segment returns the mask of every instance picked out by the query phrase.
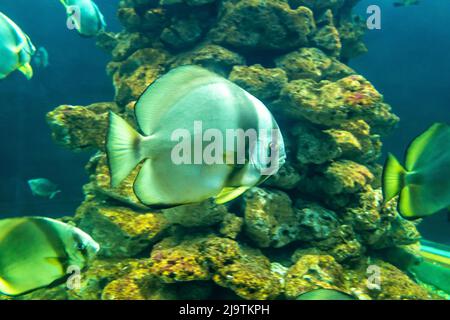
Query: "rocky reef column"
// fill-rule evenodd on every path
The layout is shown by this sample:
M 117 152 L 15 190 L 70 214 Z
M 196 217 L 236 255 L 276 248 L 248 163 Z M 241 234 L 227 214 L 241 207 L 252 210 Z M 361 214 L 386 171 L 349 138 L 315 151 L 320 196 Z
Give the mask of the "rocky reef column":
M 86 198 L 73 220 L 82 228 L 91 233 L 102 246 L 101 259 L 89 269 L 90 282 L 86 288 L 75 294 L 75 298 L 134 299 L 221 298 L 267 299 L 280 298 L 294 299 L 303 293 L 319 288 L 337 289 L 361 299 L 426 299 L 431 295 L 400 270 L 381 259 L 379 253 L 384 249 L 415 244 L 420 238 L 414 224 L 398 217 L 394 201 L 384 206 L 380 189 L 381 138 L 394 128 L 399 119 L 369 81 L 346 65 L 350 59 L 367 51 L 362 41 L 364 24 L 350 13 L 356 0 L 160 0 L 121 0 L 117 14 L 125 29 L 118 33 L 102 33 L 98 39 L 98 45 L 112 54 L 107 69 L 115 88 L 114 101 L 86 106 L 61 106 L 49 113 L 47 118 L 56 142 L 75 151 L 92 150 L 97 152 L 86 166 L 91 180 L 84 188 Z M 286 141 L 287 162 L 281 170 L 262 185 L 254 188 L 230 204 L 216 205 L 210 202 L 152 212 L 137 200 L 132 189 L 136 171 L 118 188 L 112 190 L 104 147 L 108 110 L 114 110 L 134 125 L 134 103 L 146 87 L 170 69 L 187 64 L 200 65 L 226 77 L 257 97 L 267 105 L 279 123 Z M 367 285 L 367 268 L 370 264 L 377 266 L 382 274 L 382 291 Z M 114 268 L 118 260 L 123 269 Z

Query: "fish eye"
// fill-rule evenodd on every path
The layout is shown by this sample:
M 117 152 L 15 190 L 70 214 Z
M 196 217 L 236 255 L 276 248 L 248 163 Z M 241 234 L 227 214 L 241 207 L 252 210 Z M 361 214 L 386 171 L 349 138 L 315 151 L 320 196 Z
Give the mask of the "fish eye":
M 80 242 L 78 242 L 76 246 L 77 250 L 84 252 L 86 251 L 87 247 L 84 243 Z

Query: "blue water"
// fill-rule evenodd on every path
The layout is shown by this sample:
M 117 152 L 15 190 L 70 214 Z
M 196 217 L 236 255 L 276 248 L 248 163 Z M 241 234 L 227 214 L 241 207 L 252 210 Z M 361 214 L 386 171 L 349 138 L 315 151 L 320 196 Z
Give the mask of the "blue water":
M 377 89 L 384 95 L 385 101 L 391 105 L 394 111 L 401 119 L 399 126 L 391 135 L 383 139 L 384 151 L 392 152 L 401 159 L 411 140 L 435 122 L 443 122 L 450 123 L 450 60 L 448 54 L 450 50 L 450 29 L 448 25 L 450 17 L 450 1 L 444 0 L 424 0 L 417 6 L 394 8 L 391 1 L 380 1 L 362 0 L 354 11 L 363 16 L 367 16 L 366 9 L 370 4 L 376 4 L 380 6 L 382 14 L 382 26 L 381 30 L 368 31 L 365 42 L 369 50 L 367 54 L 351 61 L 350 65 L 372 82 Z M 426 219 L 419 228 L 425 237 L 450 244 L 450 225 L 446 211 Z
M 65 27 L 66 15 L 59 1 L 3 0 L 0 5 L 0 10 L 10 17 L 28 33 L 36 46 L 43 46 L 49 51 L 50 66 L 43 70 L 37 70 L 34 78 L 28 82 L 21 74 L 16 73 L 0 83 L 0 139 L 2 147 L 0 173 L 0 211 L 2 215 L 35 214 L 54 216 L 72 214 L 83 198 L 81 186 L 89 180 L 83 168 L 91 153 L 75 154 L 56 145 L 52 142 L 45 118 L 47 112 L 64 103 L 84 105 L 113 99 L 113 87 L 105 72 L 105 66 L 111 58 L 95 46 L 95 40 L 82 38 Z M 369 53 L 351 61 L 351 66 L 373 83 L 401 119 L 398 129 L 390 136 L 384 138 L 384 149 L 401 157 L 410 141 L 435 121 L 450 122 L 449 104 L 450 100 L 450 29 L 448 25 L 450 14 L 450 0 L 423 0 L 420 6 L 404 8 L 394 8 L 391 1 L 377 1 L 363 0 L 354 11 L 364 16 L 368 4 L 379 4 L 382 9 L 382 29 L 368 32 L 366 38 Z M 426 238 L 450 244 L 448 215 L 444 212 L 426 220 L 420 228 Z M 60 185 L 63 192 L 53 201 L 32 197 L 25 181 L 37 177 L 46 177 Z M 117 31 L 121 29 L 116 17 L 117 1 L 107 0 L 96 0 L 105 17 L 110 31 Z
M 48 68 L 35 71 L 35 76 L 29 82 L 17 71 L 0 83 L 0 133 L 2 149 L 2 157 L 0 171 L 0 213 L 5 214 L 26 214 L 57 215 L 72 214 L 83 198 L 81 187 L 88 179 L 83 167 L 89 158 L 89 153 L 75 154 L 56 145 L 52 142 L 49 129 L 45 121 L 45 114 L 61 104 L 85 105 L 99 101 L 110 101 L 114 98 L 111 80 L 105 73 L 105 66 L 111 58 L 95 46 L 95 39 L 87 39 L 80 37 L 77 33 L 66 28 L 66 16 L 64 7 L 58 1 L 2 0 L 0 10 L 10 17 L 29 35 L 36 47 L 44 46 L 48 51 L 50 64 Z M 33 197 L 25 181 L 36 177 L 45 177 L 57 183 L 63 191 L 54 201 Z M 95 1 L 101 9 L 108 23 L 108 30 L 117 31 L 121 28 L 116 18 L 117 1 L 100 0 Z

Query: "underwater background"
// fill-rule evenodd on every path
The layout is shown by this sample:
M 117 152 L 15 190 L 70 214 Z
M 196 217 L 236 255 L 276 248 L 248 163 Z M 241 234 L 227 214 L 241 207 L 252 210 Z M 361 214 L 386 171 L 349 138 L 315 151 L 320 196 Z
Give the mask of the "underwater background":
M 57 1 L 36 1 L 20 0 L 16 1 L 4 0 L 0 10 L 8 14 L 24 30 L 28 30 L 36 47 L 45 47 L 49 54 L 49 66 L 44 69 L 37 69 L 33 78 L 29 82 L 19 73 L 14 73 L 0 84 L 0 104 L 4 110 L 0 116 L 0 128 L 4 150 L 0 174 L 3 182 L 0 187 L 0 210 L 8 215 L 42 215 L 55 217 L 72 214 L 83 198 L 82 189 L 88 178 L 83 166 L 89 158 L 89 153 L 75 154 L 56 145 L 52 142 L 49 129 L 44 115 L 56 106 L 69 101 L 75 105 L 84 105 L 96 101 L 110 101 L 115 92 L 110 79 L 106 74 L 105 67 L 109 60 L 109 55 L 95 46 L 95 39 L 85 39 L 65 27 L 67 18 L 64 7 Z M 27 183 L 28 179 L 44 177 L 57 183 L 63 191 L 58 197 L 52 201 L 32 196 Z M 114 31 L 121 30 L 116 16 L 118 1 L 97 1 L 108 21 L 108 30 Z
M 74 105 L 85 105 L 95 101 L 109 101 L 114 94 L 114 89 L 104 67 L 109 61 L 109 55 L 95 46 L 95 40 L 85 39 L 65 28 L 64 8 L 56 1 L 3 0 L 1 10 L 9 14 L 30 36 L 38 47 L 43 46 L 48 50 L 50 64 L 46 69 L 36 70 L 36 76 L 29 82 L 19 73 L 15 73 L 0 84 L 0 103 L 2 110 L 0 117 L 0 135 L 3 141 L 0 194 L 0 211 L 7 215 L 43 215 L 55 217 L 72 214 L 83 198 L 82 187 L 88 178 L 83 166 L 91 154 L 87 153 L 74 154 L 54 144 L 50 137 L 50 131 L 45 121 L 45 114 L 56 106 L 69 101 Z M 434 122 L 450 122 L 449 102 L 450 98 L 450 61 L 444 53 L 450 51 L 450 30 L 447 26 L 450 9 L 450 3 L 444 0 L 424 1 L 418 6 L 395 8 L 390 1 L 378 1 L 362 0 L 354 9 L 354 13 L 366 17 L 366 8 L 372 4 L 380 5 L 382 12 L 382 29 L 367 31 L 365 39 L 369 52 L 351 60 L 350 65 L 373 83 L 400 118 L 401 122 L 393 133 L 383 139 L 383 151 L 393 153 L 401 159 L 410 141 Z M 425 237 L 440 242 L 450 244 L 450 223 L 445 212 L 426 219 L 419 227 Z M 60 186 L 62 193 L 52 200 L 33 197 L 26 182 L 35 177 L 46 177 Z M 98 4 L 107 20 L 107 31 L 117 31 L 122 28 L 116 16 L 118 1 L 97 0 Z M 36 20 L 43 21 L 36 27 Z
M 0 82 L 0 136 L 3 149 L 0 172 L 0 211 L 3 217 L 34 215 L 54 217 L 73 216 L 87 195 L 92 196 L 88 187 L 83 194 L 83 186 L 90 181 L 85 166 L 96 151 L 72 152 L 53 142 L 46 114 L 61 105 L 87 106 L 93 103 L 114 101 L 115 95 L 113 82 L 105 69 L 112 55 L 96 46 L 96 39 L 87 39 L 66 28 L 64 9 L 58 1 L 2 0 L 0 11 L 7 14 L 29 35 L 36 47 L 45 47 L 49 54 L 49 67 L 35 69 L 34 77 L 28 82 L 18 71 Z M 412 139 L 436 122 L 450 123 L 450 61 L 446 56 L 450 49 L 450 30 L 447 26 L 450 13 L 450 2 L 443 0 L 421 1 L 419 5 L 395 8 L 390 1 L 360 0 L 346 3 L 357 3 L 352 11 L 365 19 L 368 5 L 378 4 L 382 11 L 382 30 L 365 30 L 363 41 L 369 51 L 353 56 L 348 53 L 348 65 L 370 82 L 392 108 L 391 112 L 401 119 L 392 132 L 389 127 L 395 122 L 389 115 L 386 127 L 389 134 L 380 138 L 383 144 L 382 155 L 376 163 L 383 164 L 387 152 L 394 153 L 402 162 L 405 151 Z M 422 237 L 435 242 L 450 245 L 448 212 L 444 211 L 423 220 L 417 227 Z M 228 284 L 225 275 L 215 283 L 232 290 L 240 297 L 263 299 L 272 297 L 267 291 L 278 290 L 274 280 L 256 266 L 256 270 L 262 274 L 264 285 L 255 284 L 256 289 L 237 284 Z M 130 256 L 142 258 L 141 237 L 153 242 L 160 241 L 163 227 L 157 223 L 156 231 L 151 228 L 150 235 L 133 234 L 125 240 L 123 252 L 115 253 L 107 247 L 103 257 L 121 259 Z M 27 183 L 29 179 L 45 177 L 57 184 L 62 192 L 52 199 L 33 196 Z M 96 0 L 105 18 L 108 32 L 120 32 L 124 29 L 117 16 L 119 1 Z M 168 255 L 176 261 L 185 254 L 183 246 L 205 249 L 195 241 L 184 243 L 168 254 L 173 242 L 164 239 L 152 252 L 152 258 Z M 194 269 L 176 275 L 177 281 L 194 280 L 192 288 L 206 295 L 201 288 L 196 288 L 196 281 L 210 278 L 207 271 Z M 257 247 L 261 247 L 265 255 L 277 261 L 283 260 L 285 253 L 275 252 L 276 245 L 262 245 L 263 241 L 259 238 Z M 426 294 L 417 289 L 389 266 L 382 266 L 407 283 L 408 292 L 405 297 L 425 298 Z M 96 205 L 88 202 L 80 209 L 81 223 L 87 229 L 90 222 L 102 224 L 82 216 Z M 152 270 L 166 283 L 173 282 L 166 273 L 168 266 L 153 265 Z M 100 263 L 89 276 L 96 278 L 98 273 L 108 275 L 114 271 Z M 248 65 L 264 61 L 265 57 L 245 52 Z M 164 298 L 190 297 L 177 286 L 176 293 L 160 294 Z M 122 298 L 112 287 L 102 298 Z M 227 68 L 238 64 L 239 58 L 226 56 Z M 234 224 L 238 219 L 227 213 L 229 228 L 237 228 Z M 138 1 L 122 1 L 122 8 L 132 8 Z M 287 276 L 300 272 L 301 266 L 293 264 Z M 111 39 L 106 37 L 99 41 L 104 48 L 110 46 Z M 340 267 L 329 261 L 331 274 L 337 273 Z M 402 293 L 393 292 L 385 292 L 386 297 L 402 297 Z M 259 202 L 250 196 L 244 200 L 257 207 Z M 220 243 L 213 238 L 207 243 L 213 248 Z M 124 14 L 123 21 L 132 25 L 133 20 Z M 265 197 L 264 191 L 256 191 L 255 198 Z M 139 278 L 141 270 L 140 261 L 135 267 Z M 292 0 L 291 6 L 309 2 Z M 299 292 L 285 292 L 292 299 Z M 220 292 L 214 297 L 228 297 L 227 293 Z M 173 51 L 180 54 L 190 48 L 182 48 Z M 94 289 L 82 298 L 95 296 Z M 189 221 L 182 226 L 199 227 Z M 90 174 L 98 163 L 90 164 Z M 110 64 L 109 71 L 113 74 L 115 66 Z M 292 276 L 289 281 L 300 286 Z M 155 222 L 146 220 L 143 227 Z M 344 249 L 351 251 L 352 242 Z M 128 101 L 125 97 L 121 102 L 124 106 Z M 132 294 L 126 298 L 141 298 Z M 417 237 L 412 230 L 408 236 Z M 339 248 L 332 252 L 339 256 Z M 126 77 L 116 82 L 127 82 Z M 109 205 L 113 207 L 118 204 L 112 201 Z M 126 52 L 123 60 L 132 54 Z M 213 1 L 203 1 L 207 6 Z M 288 246 L 287 253 L 294 249 Z M 158 64 L 159 55 L 154 59 Z M 230 252 L 236 249 L 231 245 Z M 120 221 L 113 221 L 122 226 Z

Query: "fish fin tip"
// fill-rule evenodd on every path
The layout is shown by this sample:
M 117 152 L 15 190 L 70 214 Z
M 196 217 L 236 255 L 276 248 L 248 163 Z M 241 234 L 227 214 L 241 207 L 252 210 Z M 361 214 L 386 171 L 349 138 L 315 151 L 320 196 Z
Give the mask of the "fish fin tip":
M 232 187 L 227 187 L 223 189 L 222 190 L 215 198 L 214 201 L 217 204 L 222 204 L 226 203 L 235 199 L 241 195 L 250 188 L 248 187 L 241 186 L 236 188 Z
M 399 194 L 404 186 L 405 180 L 406 171 L 397 159 L 393 154 L 389 153 L 384 166 L 382 181 L 383 187 L 383 197 L 385 203 L 389 201 Z
M 135 129 L 119 116 L 112 112 L 109 112 L 109 126 L 106 141 L 106 150 L 111 177 L 111 186 L 116 187 L 124 180 L 143 159 L 139 153 L 139 147 L 142 137 Z
M 61 190 L 58 190 L 54 192 L 50 195 L 50 200 L 54 199 L 57 194 L 61 193 Z
M 19 71 L 24 74 L 25 78 L 26 77 L 28 81 L 29 80 L 33 77 L 33 70 L 30 64 L 28 63 L 23 65 L 18 68 Z

